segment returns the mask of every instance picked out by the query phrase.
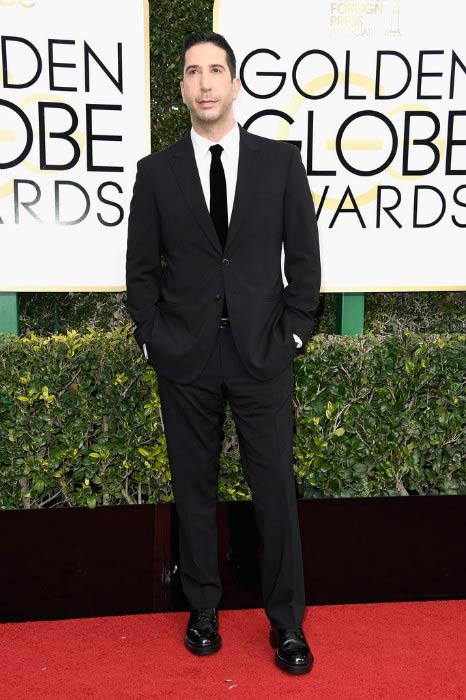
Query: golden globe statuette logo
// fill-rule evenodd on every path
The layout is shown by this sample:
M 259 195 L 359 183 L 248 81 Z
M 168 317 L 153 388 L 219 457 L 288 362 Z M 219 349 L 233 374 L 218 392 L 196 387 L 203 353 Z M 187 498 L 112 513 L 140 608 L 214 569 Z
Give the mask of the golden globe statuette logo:
M 401 35 L 400 26 L 400 9 L 399 2 L 396 2 L 392 8 L 390 25 L 390 29 L 388 33 L 391 35 Z

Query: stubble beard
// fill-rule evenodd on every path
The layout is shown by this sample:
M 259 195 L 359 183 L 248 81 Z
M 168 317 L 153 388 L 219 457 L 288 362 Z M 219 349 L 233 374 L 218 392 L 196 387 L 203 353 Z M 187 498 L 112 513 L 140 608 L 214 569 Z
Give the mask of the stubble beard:
M 205 112 L 198 110 L 196 105 L 192 106 L 190 109 L 191 120 L 200 124 L 217 124 L 222 122 L 226 117 L 229 112 L 232 103 L 221 105 L 219 110 L 215 115 L 210 111 L 205 111 Z

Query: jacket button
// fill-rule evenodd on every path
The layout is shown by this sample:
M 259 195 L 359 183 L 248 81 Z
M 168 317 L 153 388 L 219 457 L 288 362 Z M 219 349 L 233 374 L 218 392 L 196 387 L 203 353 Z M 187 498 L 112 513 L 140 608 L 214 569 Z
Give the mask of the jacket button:
M 216 294 L 215 296 L 215 300 L 218 301 L 220 301 L 222 298 L 220 294 Z
M 231 264 L 229 263 L 231 262 L 227 259 L 225 257 L 222 261 L 222 264 L 227 265 Z

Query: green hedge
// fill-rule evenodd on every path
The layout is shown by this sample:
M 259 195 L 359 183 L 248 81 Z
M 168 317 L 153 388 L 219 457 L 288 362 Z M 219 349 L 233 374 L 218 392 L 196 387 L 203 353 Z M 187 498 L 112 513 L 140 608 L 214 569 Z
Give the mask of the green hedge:
M 51 337 L 5 337 L 0 345 L 0 505 L 1 509 L 162 502 L 173 500 L 155 372 L 145 363 L 128 325 L 104 334 L 90 329 L 83 335 L 75 331 Z M 466 493 L 466 335 L 422 336 L 404 333 L 384 337 L 364 336 L 359 338 L 315 336 L 309 344 L 305 355 L 295 359 L 295 472 L 301 497 L 320 497 Z M 218 499 L 246 500 L 251 496 L 242 474 L 234 426 L 228 411 L 219 478 Z
M 440 292 L 400 293 L 370 293 L 365 295 L 365 333 L 382 335 L 399 332 L 405 329 L 420 333 L 466 333 L 466 292 Z M 69 330 L 84 328 L 88 326 L 105 331 L 113 330 L 129 321 L 125 307 L 126 293 L 54 293 L 31 292 L 19 294 L 20 320 L 20 330 L 22 335 L 33 331 L 38 335 L 65 333 Z M 333 334 L 336 326 L 336 294 L 325 294 L 319 322 L 319 332 Z

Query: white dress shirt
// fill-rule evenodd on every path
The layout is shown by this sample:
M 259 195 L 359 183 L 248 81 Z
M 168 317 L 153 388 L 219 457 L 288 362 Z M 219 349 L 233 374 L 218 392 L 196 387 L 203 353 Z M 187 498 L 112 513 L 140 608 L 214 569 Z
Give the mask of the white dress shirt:
M 218 142 L 213 142 L 197 133 L 192 127 L 191 130 L 191 138 L 197 167 L 206 204 L 210 211 L 210 168 L 212 155 L 209 148 L 216 143 L 220 144 L 223 148 L 221 155 L 221 159 L 225 175 L 227 195 L 228 224 L 230 222 L 236 187 L 239 157 L 240 135 L 238 123 L 236 121 L 231 130 Z M 296 334 L 292 334 L 298 348 L 302 347 L 302 341 Z M 145 358 L 148 359 L 146 344 L 144 342 L 143 349 Z
M 224 149 L 221 154 L 221 160 L 225 175 L 227 194 L 228 224 L 230 222 L 236 187 L 238 167 L 240 137 L 238 124 L 236 122 L 232 129 L 218 142 L 213 142 L 197 133 L 192 127 L 191 130 L 191 136 L 195 158 L 207 207 L 210 211 L 210 170 L 212 155 L 209 149 L 214 143 L 218 143 Z

